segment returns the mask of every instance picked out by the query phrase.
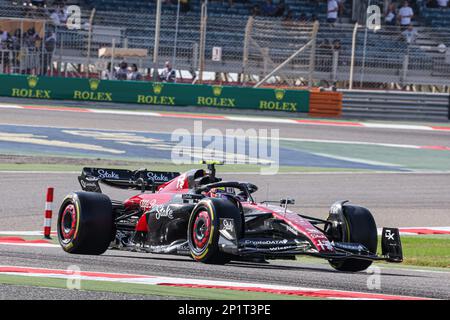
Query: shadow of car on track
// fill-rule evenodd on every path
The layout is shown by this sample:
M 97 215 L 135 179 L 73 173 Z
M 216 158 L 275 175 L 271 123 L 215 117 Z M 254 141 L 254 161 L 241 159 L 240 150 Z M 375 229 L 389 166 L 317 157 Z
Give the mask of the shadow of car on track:
M 348 275 L 363 275 L 367 276 L 367 271 L 355 272 L 346 272 L 334 270 L 326 265 L 322 268 L 314 266 L 303 266 L 281 265 L 273 264 L 273 262 L 265 263 L 261 263 L 242 261 L 231 261 L 230 263 L 220 266 L 215 266 L 216 268 L 225 267 L 229 268 L 232 267 L 240 268 L 242 270 L 245 268 L 250 268 L 252 269 L 257 268 L 263 270 L 295 271 L 304 271 Z M 148 260 L 153 260 L 175 262 L 182 262 L 198 264 L 199 263 L 188 257 L 181 258 L 177 258 L 158 256 L 139 256 L 117 255 L 107 255 L 107 257 L 118 258 L 124 258 Z M 402 277 L 409 278 L 427 278 L 427 275 L 418 275 L 390 273 L 382 272 L 384 276 Z M 213 268 L 215 265 L 206 265 Z

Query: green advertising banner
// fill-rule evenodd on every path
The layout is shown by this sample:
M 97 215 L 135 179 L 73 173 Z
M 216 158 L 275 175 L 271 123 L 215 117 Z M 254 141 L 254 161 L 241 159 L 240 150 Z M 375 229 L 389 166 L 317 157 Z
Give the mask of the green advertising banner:
M 309 91 L 301 90 L 265 89 L 244 87 L 199 85 L 164 83 L 127 81 L 116 81 L 92 79 L 44 77 L 17 75 L 0 75 L 0 96 L 23 98 L 44 99 L 130 103 L 148 105 L 189 106 L 267 110 L 272 111 L 301 112 L 309 113 Z

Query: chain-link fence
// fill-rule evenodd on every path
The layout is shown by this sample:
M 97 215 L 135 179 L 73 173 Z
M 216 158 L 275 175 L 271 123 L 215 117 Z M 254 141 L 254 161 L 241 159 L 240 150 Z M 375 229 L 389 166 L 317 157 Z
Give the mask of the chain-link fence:
M 163 68 L 165 61 L 170 61 L 177 71 L 178 81 L 192 82 L 201 80 L 248 85 L 255 85 L 261 82 L 294 86 L 334 86 L 342 88 L 403 88 L 407 86 L 418 88 L 428 85 L 449 87 L 450 74 L 450 29 L 419 27 L 410 30 L 384 26 L 378 31 L 367 30 L 365 26 L 348 24 L 306 23 L 286 19 L 224 14 L 207 15 L 205 20 L 196 12 L 178 13 L 162 11 L 158 54 L 155 62 L 153 50 L 155 42 L 155 14 L 142 12 L 131 13 L 96 11 L 91 21 L 91 11 L 82 11 L 80 29 L 70 30 L 65 26 L 54 26 L 49 17 L 50 12 L 46 9 L 0 6 L 0 20 L 10 17 L 44 22 L 44 32 L 33 45 L 27 45 L 22 41 L 29 28 L 25 26 L 19 31 L 21 40 L 14 46 L 0 42 L 0 73 L 32 73 L 86 77 L 100 76 L 110 62 L 115 66 L 122 60 L 137 64 L 142 72 L 150 78 L 154 67 Z M 137 56 L 133 53 L 133 49 L 144 49 L 146 54 Z M 99 55 L 101 48 L 109 50 L 107 55 Z M 56 41 L 52 44 L 45 41 L 51 37 Z M 16 30 L 8 30 L 13 35 Z

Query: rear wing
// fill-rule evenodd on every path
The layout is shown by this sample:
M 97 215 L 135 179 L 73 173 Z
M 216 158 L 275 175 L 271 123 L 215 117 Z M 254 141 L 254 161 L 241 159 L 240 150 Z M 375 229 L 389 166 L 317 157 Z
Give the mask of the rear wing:
M 140 169 L 135 171 L 119 169 L 91 168 L 83 168 L 81 175 L 78 178 L 80 184 L 83 191 L 94 192 L 102 192 L 99 184 L 100 182 L 112 187 L 123 189 L 131 189 L 140 190 L 143 192 L 149 190 L 155 192 L 158 186 L 165 184 L 181 174 L 177 172 L 171 172 L 149 171 L 146 169 Z

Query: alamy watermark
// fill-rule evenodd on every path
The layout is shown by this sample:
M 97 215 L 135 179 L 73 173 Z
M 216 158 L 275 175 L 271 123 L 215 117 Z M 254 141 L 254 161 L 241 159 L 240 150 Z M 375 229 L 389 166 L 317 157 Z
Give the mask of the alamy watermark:
M 370 266 L 367 270 L 367 274 L 368 272 L 369 276 L 366 283 L 369 290 L 381 290 L 381 270 L 382 269 L 377 266 Z
M 67 278 L 66 285 L 67 289 L 72 290 L 80 290 L 81 288 L 81 270 L 79 266 L 75 265 L 72 265 L 67 268 L 67 273 L 68 277 Z
M 178 165 L 185 164 L 192 164 L 197 163 L 202 160 L 210 160 L 221 161 L 227 164 L 244 164 L 259 165 L 261 174 L 266 175 L 273 175 L 278 173 L 280 156 L 279 133 L 279 129 L 249 129 L 245 130 L 240 128 L 234 129 L 226 129 L 225 132 L 215 128 L 210 128 L 204 131 L 202 121 L 195 121 L 192 131 L 184 128 L 176 129 L 171 136 L 171 141 L 175 143 L 171 152 L 171 159 L 173 163 Z

